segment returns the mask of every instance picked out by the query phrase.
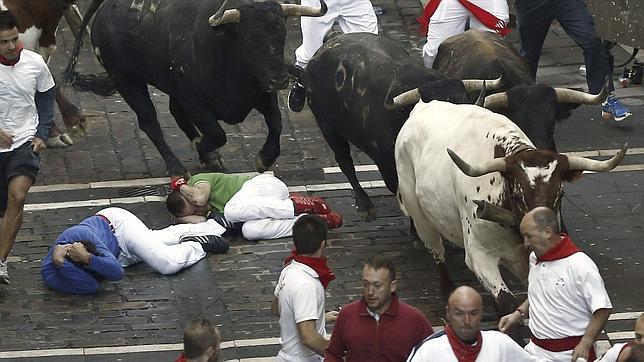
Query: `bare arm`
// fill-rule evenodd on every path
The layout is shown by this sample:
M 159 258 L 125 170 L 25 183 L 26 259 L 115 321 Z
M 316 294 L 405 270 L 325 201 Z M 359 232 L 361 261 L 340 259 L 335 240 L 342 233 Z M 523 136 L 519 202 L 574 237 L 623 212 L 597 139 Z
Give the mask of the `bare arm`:
M 572 356 L 572 362 L 576 361 L 580 357 L 588 360 L 588 352 L 594 342 L 603 329 L 611 313 L 612 309 L 602 308 L 603 309 L 598 309 L 594 312 L 582 338 L 579 344 L 574 348 Z
M 275 316 L 280 316 L 279 306 L 279 302 L 278 298 L 274 296 L 272 301 L 271 304 L 271 314 Z
M 207 182 L 200 182 L 194 186 L 191 186 L 187 184 L 180 186 L 180 193 L 191 203 L 198 206 L 202 206 L 207 204 L 209 200 L 211 191 L 211 185 Z
M 303 344 L 312 350 L 320 356 L 324 356 L 325 349 L 328 347 L 329 343 L 330 342 L 317 333 L 316 326 L 316 320 L 307 320 L 309 321 L 304 321 L 297 324 L 297 328 L 299 333 L 300 338 Z

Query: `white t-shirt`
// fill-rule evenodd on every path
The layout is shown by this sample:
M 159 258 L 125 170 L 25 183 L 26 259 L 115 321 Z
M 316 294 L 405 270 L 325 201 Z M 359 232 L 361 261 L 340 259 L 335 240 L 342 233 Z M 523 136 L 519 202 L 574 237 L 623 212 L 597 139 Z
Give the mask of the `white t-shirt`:
M 0 152 L 8 152 L 17 148 L 35 136 L 39 121 L 35 101 L 36 91 L 44 92 L 52 88 L 55 84 L 46 64 L 40 55 L 24 48 L 21 53 L 19 62 L 13 66 L 0 65 L 0 129 L 13 134 L 13 145 L 8 149 L 0 148 Z
M 627 344 L 628 343 L 618 343 L 614 345 L 608 350 L 606 352 L 601 358 L 596 361 L 598 362 L 616 362 L 619 356 L 619 355 L 623 349 Z
M 530 267 L 528 286 L 529 312 L 529 327 L 533 335 L 540 339 L 557 339 L 574 336 L 583 336 L 586 329 L 594 312 L 599 309 L 613 308 L 605 288 L 603 280 L 594 262 L 584 252 L 578 252 L 568 257 L 559 260 L 536 263 L 536 254 L 532 252 L 529 259 Z
M 508 336 L 498 331 L 481 331 L 482 335 L 482 346 L 476 360 L 478 362 L 507 362 L 538 361 L 538 359 L 532 356 L 523 349 Z M 408 358 L 406 362 L 422 362 L 429 361 L 452 362 L 458 362 L 458 361 L 449 343 L 447 335 L 442 331 L 427 338 L 418 346 L 414 349 Z
M 277 361 L 299 362 L 320 361 L 324 358 L 302 344 L 296 325 L 301 322 L 311 320 L 316 320 L 316 327 L 317 333 L 326 338 L 325 323 L 325 296 L 324 289 L 318 278 L 317 273 L 310 267 L 297 261 L 293 261 L 283 269 L 273 295 L 278 298 L 280 315 L 280 342 L 282 347 L 277 356 Z

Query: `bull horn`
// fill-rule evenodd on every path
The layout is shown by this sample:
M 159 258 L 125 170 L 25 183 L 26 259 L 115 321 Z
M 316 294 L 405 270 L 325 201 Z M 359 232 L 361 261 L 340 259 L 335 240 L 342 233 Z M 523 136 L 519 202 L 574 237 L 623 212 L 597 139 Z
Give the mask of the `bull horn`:
M 625 157 L 628 147 L 628 143 L 625 143 L 617 154 L 610 159 L 602 161 L 595 160 L 577 156 L 568 156 L 569 168 L 571 170 L 586 170 L 596 172 L 607 172 L 613 169 L 619 165 Z
M 483 81 L 482 87 L 480 91 L 477 99 L 474 104 L 477 106 L 482 107 L 484 106 L 485 98 L 487 87 L 486 83 L 487 82 Z
M 485 98 L 484 107 L 491 110 L 504 109 L 508 108 L 508 100 L 506 92 L 502 92 L 490 95 Z
M 556 103 L 574 103 L 579 104 L 594 105 L 602 103 L 609 95 L 609 78 L 607 77 L 605 81 L 604 85 L 601 91 L 597 94 L 592 94 L 580 91 L 564 88 L 554 88 L 556 96 Z
M 484 162 L 479 165 L 475 166 L 470 165 L 459 156 L 455 152 L 448 148 L 447 151 L 451 159 L 462 172 L 471 177 L 476 177 L 484 175 L 493 172 L 502 172 L 506 170 L 506 165 L 505 158 L 496 158 L 492 160 Z
M 229 0 L 226 0 L 217 12 L 209 18 L 209 22 L 210 26 L 215 27 L 225 24 L 230 23 L 239 23 L 240 19 L 240 13 L 238 9 L 232 9 L 224 10 Z
M 318 17 L 323 16 L 328 12 L 328 8 L 324 0 L 320 0 L 320 8 L 317 8 L 295 4 L 279 4 L 282 6 L 283 12 L 285 16 L 305 16 Z
M 467 92 L 475 92 L 480 91 L 485 83 L 487 88 L 491 90 L 499 88 L 501 84 L 501 77 L 491 80 L 487 80 L 469 79 L 461 80 Z
M 393 98 L 393 102 L 396 109 L 407 105 L 418 103 L 421 98 L 420 93 L 418 87 L 413 89 L 405 92 Z
M 490 203 L 486 201 L 480 200 L 472 200 L 477 206 L 476 213 L 476 217 L 480 219 L 489 221 L 497 223 L 502 225 L 509 226 L 515 226 L 517 222 L 515 215 L 510 211 L 504 208 Z

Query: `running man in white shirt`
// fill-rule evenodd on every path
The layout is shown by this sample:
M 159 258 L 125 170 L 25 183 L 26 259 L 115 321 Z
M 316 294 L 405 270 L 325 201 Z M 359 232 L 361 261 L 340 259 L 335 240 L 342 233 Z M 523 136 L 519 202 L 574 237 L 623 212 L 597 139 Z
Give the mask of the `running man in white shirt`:
M 326 264 L 326 260 L 323 256 L 327 237 L 327 225 L 318 215 L 306 214 L 297 219 L 293 227 L 293 239 L 295 248 L 290 256 L 286 258 L 284 268 L 281 273 L 274 292 L 274 296 L 271 307 L 271 311 L 274 315 L 279 316 L 281 348 L 277 357 L 277 361 L 284 362 L 315 362 L 322 361 L 324 352 L 330 342 L 326 337 L 325 323 L 336 320 L 338 312 L 334 311 L 325 313 L 325 294 L 324 290 L 335 277 Z
M 42 57 L 35 52 L 24 50 L 19 40 L 18 24 L 14 15 L 5 10 L 0 10 L 0 284 L 9 284 L 7 259 L 22 223 L 24 202 L 28 191 L 34 182 L 40 169 L 40 152 L 45 149 L 45 141 L 48 137 L 48 130 L 54 113 L 55 83 Z
M 528 282 L 528 299 L 516 311 L 501 318 L 498 328 L 503 332 L 507 332 L 529 315 L 529 327 L 532 333 L 531 342 L 524 348 L 537 357 L 550 361 L 575 362 L 579 357 L 591 361 L 595 359 L 594 343 L 605 325 L 612 310 L 612 306 L 601 276 L 595 263 L 572 242 L 568 235 L 560 233 L 557 215 L 550 208 L 538 207 L 526 214 L 519 226 L 526 246 L 532 249 L 529 259 L 530 267 Z
M 453 362 L 473 361 L 483 362 L 488 361 L 493 362 L 537 361 L 537 359 L 530 355 L 508 336 L 497 331 L 480 331 L 480 325 L 482 314 L 482 299 L 478 292 L 467 286 L 461 286 L 450 295 L 446 309 L 446 315 L 449 323 L 446 325 L 445 329 L 430 336 L 413 349 L 407 360 L 409 362 L 421 362 L 430 361 Z
M 597 362 L 622 362 L 626 360 L 627 352 L 631 347 L 635 345 L 639 345 L 644 346 L 644 313 L 639 316 L 636 322 L 635 327 L 635 339 L 627 343 L 617 343 L 610 348 Z

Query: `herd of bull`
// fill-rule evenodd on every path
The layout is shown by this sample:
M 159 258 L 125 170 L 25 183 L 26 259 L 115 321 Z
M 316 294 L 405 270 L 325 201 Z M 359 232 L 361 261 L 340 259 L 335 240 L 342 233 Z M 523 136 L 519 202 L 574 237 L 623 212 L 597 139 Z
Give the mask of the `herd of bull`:
M 527 65 L 512 45 L 494 33 L 471 30 L 443 42 L 431 70 L 412 57 L 396 42 L 375 34 L 330 34 L 308 65 L 305 78 L 306 100 L 340 167 L 354 189 L 356 210 L 367 222 L 376 218 L 376 210 L 357 180 L 349 144 L 355 145 L 375 161 L 389 190 L 397 195 L 401 209 L 414 220 L 417 233 L 434 255 L 446 289 L 450 288 L 441 236 L 466 249 L 466 264 L 495 297 L 500 315 L 514 309 L 516 301 L 499 273 L 502 264 L 523 281 L 527 281 L 528 259 L 516 226 L 526 212 L 539 205 L 559 211 L 564 181 L 574 180 L 585 170 L 604 172 L 615 168 L 625 157 L 626 145 L 611 160 L 599 161 L 558 154 L 553 139 L 555 123 L 568 118 L 579 104 L 600 104 L 607 96 L 606 88 L 598 95 L 535 84 Z M 172 1 L 93 0 L 80 28 L 84 30 L 93 16 L 91 36 L 94 51 L 108 76 L 80 75 L 74 69 L 82 40 L 79 36 L 66 74 L 76 86 L 104 94 L 118 91 L 136 114 L 140 126 L 157 148 L 172 176 L 188 173 L 164 140 L 148 90 L 149 84 L 170 95 L 170 112 L 190 140 L 196 144 L 201 161 L 213 172 L 225 169 L 218 149 L 226 143 L 226 135 L 218 121 L 234 124 L 242 122 L 253 108 L 263 113 L 268 129 L 267 140 L 256 156 L 256 171 L 263 172 L 271 167 L 280 153 L 281 116 L 276 93 L 289 85 L 284 55 L 287 16 L 322 16 L 327 10 L 323 0 L 320 8 L 246 0 L 194 0 Z

